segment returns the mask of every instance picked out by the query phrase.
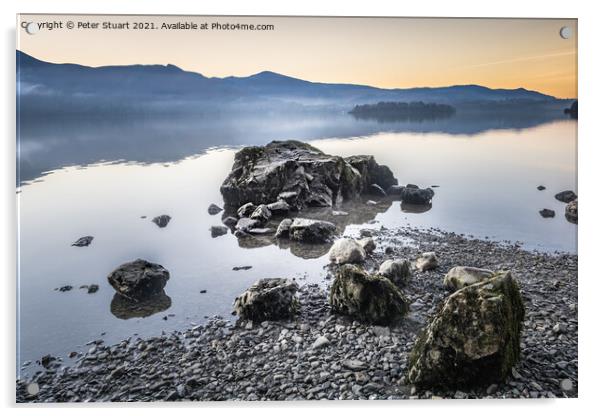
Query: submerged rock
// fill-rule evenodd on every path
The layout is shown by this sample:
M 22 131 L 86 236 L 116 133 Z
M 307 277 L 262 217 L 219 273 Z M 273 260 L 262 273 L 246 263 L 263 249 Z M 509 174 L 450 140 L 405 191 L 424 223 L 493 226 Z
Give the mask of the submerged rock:
M 210 204 L 208 208 L 208 213 L 211 215 L 215 215 L 222 211 L 223 209 L 215 204 Z
M 282 278 L 266 278 L 258 281 L 254 284 L 242 294 L 235 299 L 234 306 L 234 312 L 242 319 L 258 322 L 269 320 L 280 320 L 290 318 L 297 312 L 299 305 L 296 295 L 298 288 L 297 283 L 291 280 Z
M 541 191 L 545 190 L 546 188 L 546 187 L 542 185 L 538 185 L 540 186 L 537 186 L 537 189 Z
M 72 244 L 71 245 L 71 246 L 82 247 L 89 246 L 92 241 L 95 238 L 92 236 L 85 236 L 80 238 Z
M 329 254 L 330 261 L 337 264 L 360 263 L 364 261 L 366 256 L 365 250 L 363 248 L 356 240 L 348 238 L 342 238 L 337 240 L 330 249 Z
M 421 189 L 414 185 L 408 185 L 402 188 L 400 195 L 402 202 L 409 204 L 423 205 L 430 204 L 432 199 L 434 196 L 434 191 L 430 188 Z
M 329 302 L 335 312 L 344 315 L 348 315 L 361 321 L 374 324 L 385 325 L 400 320 L 408 310 L 408 302 L 398 288 L 387 278 L 377 275 L 370 275 L 359 267 L 352 265 L 344 265 L 338 271 L 329 294 Z
M 167 226 L 171 219 L 172 218 L 168 215 L 161 215 L 152 219 L 152 222 L 156 224 L 159 228 L 163 228 Z
M 407 284 L 411 276 L 410 266 L 410 262 L 406 260 L 396 259 L 394 260 L 387 260 L 382 263 L 379 269 L 379 274 L 387 278 L 392 281 L 395 285 L 399 286 L 403 286 Z
M 520 358 L 520 338 L 525 312 L 518 284 L 509 272 L 499 272 L 490 279 L 464 288 L 449 296 L 442 306 L 418 337 L 409 358 L 408 382 L 423 388 L 438 386 L 449 388 L 453 386 L 474 385 L 487 385 L 503 381 Z
M 480 268 L 465 266 L 456 266 L 449 270 L 447 274 L 445 275 L 443 283 L 449 289 L 455 291 L 471 285 L 488 279 L 493 276 L 494 272 L 490 270 Z
M 310 145 L 297 141 L 274 141 L 265 146 L 254 146 L 245 148 L 236 153 L 232 170 L 223 183 L 220 189 L 227 206 L 238 207 L 245 203 L 268 204 L 281 199 L 295 209 L 301 209 L 308 206 L 332 207 L 336 202 L 353 199 L 366 192 L 371 184 L 376 184 L 385 189 L 397 183 L 389 168 L 377 164 L 372 156 L 354 156 L 346 158 L 328 155 Z
M 555 211 L 550 209 L 546 209 L 539 210 L 539 214 L 544 218 L 551 218 L 555 217 Z
M 568 190 L 557 193 L 555 196 L 556 199 L 562 202 L 568 203 L 573 201 L 577 199 L 577 195 L 572 191 L 571 190 Z
M 422 272 L 434 269 L 438 267 L 438 260 L 435 252 L 426 252 L 421 254 L 421 255 L 416 261 L 416 268 Z
M 577 224 L 578 222 L 578 200 L 576 199 L 568 203 L 565 209 L 565 216 L 568 221 Z
M 140 259 L 123 264 L 108 275 L 108 283 L 121 295 L 129 299 L 139 300 L 161 291 L 165 286 L 170 277 L 169 273 L 163 266 Z
M 331 241 L 336 231 L 336 227 L 332 222 L 301 218 L 295 218 L 289 228 L 289 238 L 296 241 L 310 243 L 323 243 Z

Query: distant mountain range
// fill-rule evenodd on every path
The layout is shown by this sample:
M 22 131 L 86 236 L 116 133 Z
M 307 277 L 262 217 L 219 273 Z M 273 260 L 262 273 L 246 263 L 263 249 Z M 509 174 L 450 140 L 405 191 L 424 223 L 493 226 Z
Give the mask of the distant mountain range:
M 260 106 L 271 105 L 313 107 L 331 106 L 349 111 L 354 105 L 375 103 L 381 101 L 440 103 L 455 105 L 473 105 L 477 103 L 517 102 L 548 103 L 563 101 L 551 96 L 522 88 L 514 89 L 493 89 L 477 85 L 463 85 L 431 88 L 385 89 L 362 85 L 311 82 L 267 71 L 246 77 L 206 77 L 199 73 L 185 71 L 174 65 L 135 65 L 92 67 L 75 64 L 58 64 L 42 61 L 17 50 L 17 90 L 20 102 L 19 111 L 43 111 L 64 109 L 65 106 L 82 111 L 97 109 L 117 110 L 122 107 L 169 108 L 176 110 L 184 108 L 209 108 L 222 105 L 247 106 L 254 103 Z

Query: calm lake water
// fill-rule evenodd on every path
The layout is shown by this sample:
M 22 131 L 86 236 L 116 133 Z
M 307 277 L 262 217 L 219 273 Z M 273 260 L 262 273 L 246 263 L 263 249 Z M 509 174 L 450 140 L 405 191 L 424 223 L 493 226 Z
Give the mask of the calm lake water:
M 333 121 L 327 117 L 301 117 L 289 122 L 269 118 L 215 123 L 147 120 L 119 124 L 94 120 L 67 125 L 53 122 L 22 125 L 20 130 L 19 253 L 18 365 L 49 353 L 63 357 L 71 351 L 87 351 L 86 342 L 101 338 L 109 344 L 134 335 L 149 336 L 198 324 L 213 315 L 229 316 L 233 299 L 257 279 L 267 277 L 292 277 L 309 282 L 322 282 L 327 259 L 322 251 L 306 259 L 292 248 L 270 245 L 243 248 L 232 234 L 211 238 L 209 226 L 221 224 L 220 215 L 212 216 L 207 213 L 209 203 L 222 204 L 219 186 L 230 170 L 237 147 L 249 144 L 264 144 L 274 139 L 303 138 L 327 153 L 339 155 L 372 154 L 379 163 L 388 165 L 402 184 L 413 183 L 422 187 L 438 185 L 431 210 L 421 213 L 404 212 L 399 201 L 374 216 L 375 225 L 355 224 L 346 228 L 348 234 L 368 226 L 398 226 L 437 227 L 443 230 L 499 240 L 522 241 L 527 249 L 576 252 L 577 226 L 564 219 L 564 205 L 553 198 L 555 193 L 568 189 L 576 190 L 577 123 L 570 120 L 547 121 L 535 126 L 516 126 L 507 123 L 461 128 L 450 121 L 427 123 L 385 124 L 358 121 L 338 114 Z M 141 257 L 164 265 L 172 274 L 164 293 L 149 310 L 133 310 L 115 297 L 105 277 L 119 264 Z M 159 229 L 150 219 L 163 213 L 173 217 L 167 228 Z M 90 247 L 71 247 L 71 243 L 85 234 L 95 236 Z M 556 218 L 544 219 L 537 212 L 544 207 L 556 210 Z M 93 295 L 78 287 L 97 283 L 101 289 Z M 54 289 L 66 284 L 75 289 L 63 293 Z M 233 266 L 253 266 L 248 271 L 232 271 Z M 538 184 L 548 188 L 538 192 Z

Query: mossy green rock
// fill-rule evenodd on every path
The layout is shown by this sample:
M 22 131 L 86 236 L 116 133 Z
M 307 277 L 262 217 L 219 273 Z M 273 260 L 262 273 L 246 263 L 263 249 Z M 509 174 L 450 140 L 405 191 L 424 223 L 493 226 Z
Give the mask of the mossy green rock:
M 246 291 L 235 299 L 234 306 L 234 312 L 242 319 L 251 320 L 255 322 L 260 322 L 268 320 L 274 321 L 287 319 L 293 317 L 299 308 L 299 303 L 296 293 L 299 287 L 296 282 L 283 278 L 267 278 L 259 280 L 255 283 Z
M 468 286 L 449 296 L 440 309 L 418 337 L 410 355 L 407 381 L 420 387 L 478 385 L 502 381 L 518 361 L 520 354 L 520 338 L 525 312 L 518 284 L 509 272 L 498 272 L 486 281 Z
M 339 269 L 330 291 L 329 300 L 334 312 L 351 316 L 361 321 L 373 324 L 386 325 L 401 319 L 408 311 L 408 302 L 399 289 L 388 279 L 379 275 L 370 275 L 358 266 L 350 265 L 344 265 Z

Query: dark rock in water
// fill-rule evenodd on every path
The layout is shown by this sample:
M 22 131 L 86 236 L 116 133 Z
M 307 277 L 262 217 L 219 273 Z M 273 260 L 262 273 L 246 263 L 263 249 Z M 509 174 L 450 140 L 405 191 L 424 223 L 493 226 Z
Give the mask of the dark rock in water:
M 571 190 L 567 190 L 556 194 L 555 197 L 558 200 L 562 202 L 568 203 L 576 199 L 577 199 L 577 195 L 572 191 Z
M 238 219 L 231 216 L 228 216 L 222 220 L 223 224 L 231 228 L 235 227 L 238 221 Z
M 248 217 L 255 211 L 257 207 L 255 204 L 248 202 L 239 207 L 237 211 L 237 214 L 239 218 Z
M 578 200 L 576 199 L 568 203 L 565 209 L 565 216 L 568 221 L 577 224 L 578 222 Z
M 165 286 L 170 277 L 169 273 L 163 266 L 140 259 L 123 264 L 109 274 L 108 279 L 109 284 L 122 296 L 133 300 L 140 300 L 145 298 L 152 294 L 160 292 Z
M 409 213 L 418 214 L 422 213 L 427 212 L 432 209 L 432 205 L 431 203 L 425 204 L 412 204 L 403 202 L 400 204 L 401 210 L 402 212 Z
M 539 185 L 538 187 L 537 185 L 537 189 L 541 191 L 546 189 L 546 187 L 542 185 Z
M 96 284 L 92 284 L 87 287 L 87 293 L 90 294 L 96 293 L 99 289 L 99 286 Z
M 285 215 L 289 212 L 291 208 L 289 204 L 285 201 L 284 200 L 280 200 L 278 201 L 267 205 L 267 207 L 272 214 L 277 215 Z
M 373 195 L 377 195 L 379 196 L 386 197 L 387 195 L 386 191 L 380 186 L 377 184 L 370 184 L 368 188 L 368 192 Z
M 420 205 L 430 204 L 432 199 L 434 196 L 434 191 L 430 188 L 421 189 L 414 185 L 408 185 L 402 189 L 400 195 L 402 202 L 409 204 L 413 204 Z
M 234 306 L 234 312 L 242 319 L 251 320 L 255 322 L 260 322 L 268 320 L 280 320 L 292 317 L 297 311 L 299 307 L 299 303 L 296 294 L 298 287 L 297 283 L 291 280 L 282 278 L 272 278 L 268 279 L 261 279 L 254 284 L 242 294 L 235 299 Z
M 58 288 L 58 291 L 63 292 L 69 291 L 73 289 L 73 286 L 69 285 L 65 285 Z
M 235 228 L 239 231 L 246 232 L 251 228 L 255 228 L 260 225 L 260 222 L 256 220 L 248 218 L 249 217 L 243 217 L 238 220 L 238 221 Z
M 89 246 L 92 241 L 95 238 L 92 236 L 85 236 L 80 238 L 71 245 L 72 246 L 82 247 Z
M 171 219 L 172 218 L 168 215 L 161 215 L 152 219 L 152 222 L 156 224 L 158 227 L 163 228 L 167 226 Z
M 200 293 L 203 294 L 207 293 L 207 290 L 200 290 Z
M 232 268 L 233 271 L 246 270 L 248 270 L 252 268 L 252 266 L 236 266 Z
M 275 236 L 278 238 L 288 238 L 289 236 L 289 232 L 291 224 L 292 226 L 293 220 L 288 218 L 283 220 L 282 220 L 278 226 Z
M 47 369 L 54 365 L 55 364 L 57 360 L 57 358 L 49 354 L 44 356 L 43 356 L 40 361 L 40 363 L 43 367 Z
M 250 219 L 255 220 L 260 224 L 264 224 L 270 219 L 272 215 L 266 204 L 260 204 L 253 212 L 250 216 Z
M 341 314 L 350 316 L 364 322 L 382 325 L 387 325 L 401 319 L 408 311 L 408 302 L 398 288 L 388 279 L 382 276 L 369 274 L 359 267 L 354 265 L 344 265 L 338 271 L 330 291 L 329 302 L 335 312 Z
M 555 217 L 555 211 L 550 209 L 546 209 L 539 210 L 539 214 L 544 218 L 551 218 Z
M 425 388 L 440 386 L 447 388 L 466 385 L 480 385 L 485 386 L 503 381 L 520 358 L 520 338 L 525 312 L 518 284 L 509 272 L 499 272 L 490 279 L 466 287 L 449 296 L 442 306 L 418 337 L 409 358 L 408 367 L 407 382 Z
M 228 230 L 229 229 L 225 226 L 221 225 L 213 225 L 215 226 L 211 226 L 210 230 L 212 238 L 214 238 L 227 234 Z
M 145 318 L 161 312 L 165 311 L 171 307 L 172 301 L 170 297 L 166 294 L 164 290 L 161 290 L 160 292 L 152 294 L 146 298 L 136 301 L 124 297 L 116 293 L 113 298 L 110 305 L 110 311 L 116 318 L 124 320 L 135 318 Z
M 255 204 L 268 204 L 283 198 L 293 209 L 301 209 L 308 206 L 331 207 L 339 201 L 350 200 L 367 191 L 369 185 L 374 183 L 385 189 L 397 182 L 388 167 L 377 164 L 372 156 L 354 156 L 346 158 L 328 155 L 310 145 L 296 141 L 275 141 L 261 147 L 247 147 L 237 152 L 232 170 L 220 188 L 227 206 L 237 207 L 248 202 Z
M 212 203 L 208 208 L 208 213 L 211 215 L 215 215 L 222 211 L 223 209 L 215 204 Z
M 332 222 L 318 220 L 299 218 L 295 218 L 289 228 L 289 238 L 296 241 L 308 243 L 321 243 L 330 242 L 333 238 L 336 231 L 336 227 Z

